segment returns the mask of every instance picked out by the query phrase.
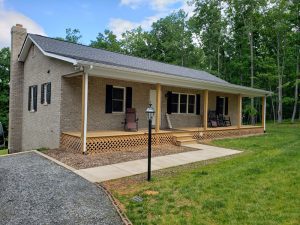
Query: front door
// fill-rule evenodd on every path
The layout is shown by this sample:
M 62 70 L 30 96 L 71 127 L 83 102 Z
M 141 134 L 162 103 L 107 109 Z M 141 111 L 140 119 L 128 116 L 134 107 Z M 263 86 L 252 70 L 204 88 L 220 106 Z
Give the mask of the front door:
M 156 109 L 156 90 L 150 90 L 150 98 L 149 103 L 153 105 L 152 106 L 156 112 Z M 156 120 L 155 116 L 156 118 L 156 113 L 155 114 L 155 115 L 152 121 L 152 125 L 155 125 Z

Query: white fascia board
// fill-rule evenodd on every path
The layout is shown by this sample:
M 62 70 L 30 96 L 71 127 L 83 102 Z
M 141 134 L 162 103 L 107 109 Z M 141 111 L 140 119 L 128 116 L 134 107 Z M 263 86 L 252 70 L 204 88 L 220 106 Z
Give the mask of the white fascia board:
M 93 65 L 93 68 L 90 72 L 91 75 L 109 78 L 125 80 L 135 81 L 154 84 L 159 83 L 163 85 L 196 89 L 205 90 L 205 89 L 213 91 L 220 92 L 240 94 L 247 96 L 251 96 L 255 97 L 262 96 L 271 95 L 272 93 L 268 91 L 235 85 L 229 83 L 225 84 L 215 82 L 205 81 L 185 77 L 181 77 L 167 74 L 163 74 L 135 69 L 110 65 L 79 60 L 78 63 L 80 65 Z
M 57 59 L 71 63 L 75 65 L 77 64 L 77 60 L 71 58 L 58 55 L 57 54 L 49 53 L 43 50 L 30 36 L 29 34 L 26 39 L 23 47 L 20 53 L 18 60 L 22 62 L 24 62 L 28 53 L 29 50 L 32 43 L 36 46 L 37 46 L 40 51 L 46 56 Z

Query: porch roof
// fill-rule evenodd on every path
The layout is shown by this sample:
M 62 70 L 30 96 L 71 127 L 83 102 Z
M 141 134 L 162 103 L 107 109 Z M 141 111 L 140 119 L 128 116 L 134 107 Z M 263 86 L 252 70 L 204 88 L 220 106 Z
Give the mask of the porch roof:
M 58 40 L 34 34 L 28 34 L 19 56 L 19 61 L 24 61 L 31 45 L 33 43 L 39 48 L 44 55 L 68 62 L 80 66 L 90 66 L 89 73 L 95 75 L 118 79 L 124 79 L 141 82 L 154 83 L 160 83 L 164 85 L 177 86 L 199 89 L 205 89 L 225 92 L 242 94 L 252 96 L 256 96 L 271 95 L 268 91 L 231 84 L 207 72 L 169 64 L 113 52 L 105 50 Z

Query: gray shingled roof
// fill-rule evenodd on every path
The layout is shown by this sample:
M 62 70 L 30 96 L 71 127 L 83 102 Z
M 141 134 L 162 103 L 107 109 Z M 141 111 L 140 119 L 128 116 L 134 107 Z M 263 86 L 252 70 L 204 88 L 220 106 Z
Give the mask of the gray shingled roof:
M 57 40 L 52 38 L 42 36 L 34 34 L 29 34 L 30 37 L 46 52 L 74 59 L 111 65 L 142 70 L 184 77 L 197 79 L 201 80 L 221 83 L 226 84 L 229 83 L 219 78 L 204 71 L 197 70 L 188 68 L 159 62 L 136 57 L 130 56 L 101 49 L 94 48 L 84 45 L 71 43 L 64 41 Z

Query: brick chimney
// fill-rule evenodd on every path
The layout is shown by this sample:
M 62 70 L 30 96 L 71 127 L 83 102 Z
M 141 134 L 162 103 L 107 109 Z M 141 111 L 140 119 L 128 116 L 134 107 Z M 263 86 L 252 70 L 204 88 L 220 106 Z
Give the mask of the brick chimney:
M 23 101 L 23 93 L 24 67 L 23 63 L 18 61 L 18 56 L 22 47 L 22 46 L 27 34 L 27 30 L 20 24 L 17 24 L 11 28 L 11 50 L 10 73 L 10 86 L 9 109 L 9 132 L 8 143 L 9 153 L 12 153 L 22 151 L 22 135 Z

